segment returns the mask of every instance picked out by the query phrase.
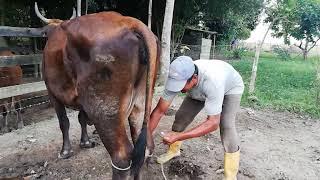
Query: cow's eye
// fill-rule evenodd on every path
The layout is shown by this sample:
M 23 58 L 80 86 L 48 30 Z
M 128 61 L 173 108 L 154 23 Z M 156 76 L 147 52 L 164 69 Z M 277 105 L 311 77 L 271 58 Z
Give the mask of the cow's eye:
M 111 78 L 112 72 L 107 68 L 104 68 L 100 69 L 100 70 L 97 74 L 98 78 L 104 80 L 110 80 Z

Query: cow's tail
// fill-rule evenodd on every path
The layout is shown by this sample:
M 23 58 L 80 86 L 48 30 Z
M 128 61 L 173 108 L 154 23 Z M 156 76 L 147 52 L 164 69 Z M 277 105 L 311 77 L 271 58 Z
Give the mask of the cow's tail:
M 152 103 L 153 89 L 155 84 L 157 73 L 157 69 L 160 57 L 160 49 L 158 45 L 159 43 L 155 35 L 141 22 L 136 23 L 136 20 L 134 24 L 131 22 L 133 30 L 141 36 L 144 46 L 144 51 L 142 51 L 144 59 L 143 62 L 147 63 L 147 72 L 146 87 L 145 106 L 145 110 L 143 123 L 141 131 L 137 140 L 134 146 L 132 157 L 132 167 L 131 174 L 137 175 L 144 162 L 145 157 L 146 145 L 149 149 L 153 149 L 153 145 L 152 134 L 148 130 L 147 125 L 148 127 L 148 122 L 150 118 L 150 115 Z M 132 21 L 131 17 L 129 20 Z M 141 53 L 140 56 L 141 58 Z

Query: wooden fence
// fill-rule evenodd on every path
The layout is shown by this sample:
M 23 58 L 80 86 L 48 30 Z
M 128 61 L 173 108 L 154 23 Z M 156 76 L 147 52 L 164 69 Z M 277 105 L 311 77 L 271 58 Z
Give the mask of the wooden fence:
M 46 90 L 46 87 L 44 81 L 40 81 L 38 82 L 28 83 L 12 86 L 4 87 L 0 88 L 0 99 L 1 99 L 14 96 Z M 41 69 L 42 58 L 42 54 L 34 54 L 30 55 L 24 55 L 4 56 L 0 56 L 0 67 L 8 67 L 18 65 L 32 65 L 39 66 Z M 23 37 L 46 37 L 45 28 L 26 28 L 16 27 L 0 26 L 0 36 Z M 35 68 L 35 74 L 38 74 L 38 68 Z M 40 72 L 41 74 L 41 70 L 40 68 Z

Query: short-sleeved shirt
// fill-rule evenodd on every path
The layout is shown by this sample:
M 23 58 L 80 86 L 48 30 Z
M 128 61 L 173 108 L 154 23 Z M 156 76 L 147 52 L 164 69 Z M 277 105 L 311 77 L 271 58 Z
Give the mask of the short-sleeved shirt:
M 244 86 L 242 78 L 238 72 L 229 64 L 223 61 L 219 60 L 199 60 L 193 61 L 198 68 L 198 81 L 197 85 L 187 92 L 187 95 L 193 99 L 205 102 L 205 110 L 208 115 L 216 115 L 221 113 L 222 109 L 223 100 L 225 95 L 236 94 L 242 94 L 244 90 Z M 172 92 L 165 89 L 162 98 L 170 103 L 179 92 Z

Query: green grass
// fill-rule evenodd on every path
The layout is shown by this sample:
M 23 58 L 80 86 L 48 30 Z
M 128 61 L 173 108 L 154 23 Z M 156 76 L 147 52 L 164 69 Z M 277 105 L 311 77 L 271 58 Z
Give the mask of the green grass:
M 320 106 L 316 101 L 316 75 L 315 60 L 304 61 L 300 60 L 282 61 L 277 59 L 270 55 L 260 57 L 257 75 L 255 95 L 258 99 L 258 103 L 254 103 L 255 107 L 264 108 L 272 108 L 278 110 L 286 110 L 297 113 L 308 114 L 314 117 L 320 118 Z M 254 105 L 248 100 L 248 87 L 251 74 L 252 60 L 248 60 L 250 58 L 245 58 L 247 60 L 233 61 L 231 64 L 239 71 L 242 76 L 246 86 L 242 101 L 242 105 L 247 106 Z

